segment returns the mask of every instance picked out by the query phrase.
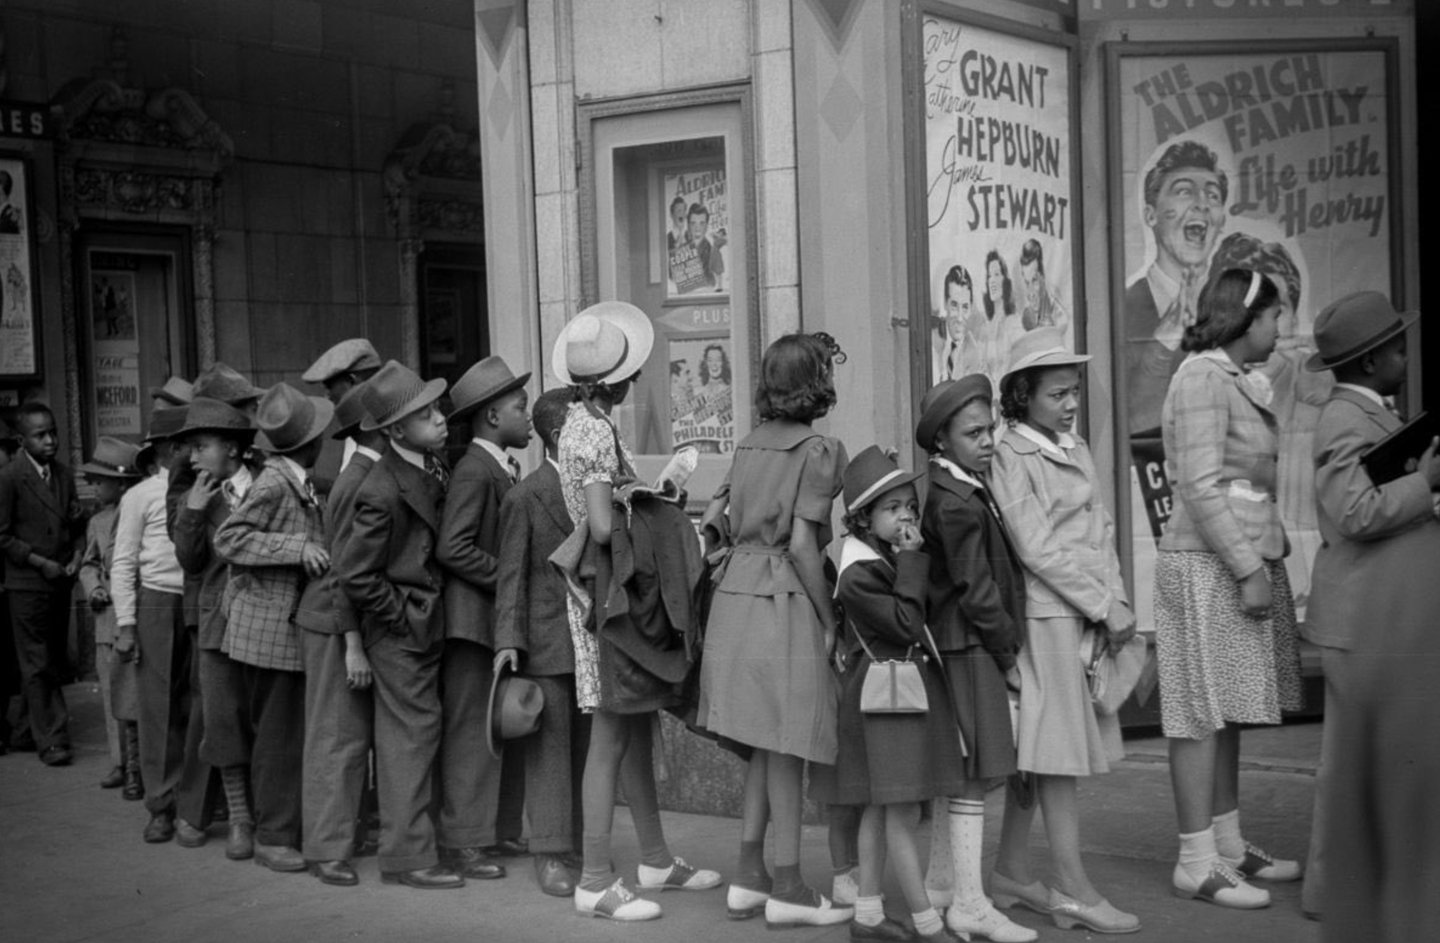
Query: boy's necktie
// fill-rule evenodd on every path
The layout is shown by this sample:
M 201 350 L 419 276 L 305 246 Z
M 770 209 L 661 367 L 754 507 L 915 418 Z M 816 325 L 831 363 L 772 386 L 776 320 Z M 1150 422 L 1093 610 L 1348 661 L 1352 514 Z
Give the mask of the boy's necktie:
M 510 480 L 513 484 L 520 478 L 521 467 L 517 460 L 512 456 L 507 456 L 507 468 Z
M 435 478 L 440 484 L 443 491 L 448 485 L 448 471 L 441 460 L 432 453 L 427 451 L 424 460 L 425 470 Z

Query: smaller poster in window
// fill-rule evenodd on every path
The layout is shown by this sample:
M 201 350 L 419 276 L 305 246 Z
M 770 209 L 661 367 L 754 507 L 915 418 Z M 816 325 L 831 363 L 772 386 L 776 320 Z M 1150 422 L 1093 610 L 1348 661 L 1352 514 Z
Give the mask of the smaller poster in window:
M 92 269 L 90 284 L 90 318 L 94 357 L 94 412 L 98 435 L 137 436 L 143 434 L 139 342 L 136 329 L 136 277 L 133 271 Z
M 17 159 L 0 159 L 0 376 L 10 379 L 39 376 L 38 336 L 34 301 L 31 230 L 28 208 L 29 204 L 27 165 Z
M 726 180 L 723 165 L 717 164 L 713 169 L 665 173 L 662 177 L 662 192 L 666 215 L 663 228 L 667 246 L 666 299 L 728 295 L 727 266 L 729 217 Z
M 672 339 L 668 344 L 670 381 L 670 410 L 672 450 L 691 445 L 703 454 L 730 454 L 735 444 L 734 403 L 730 343 L 728 339 Z

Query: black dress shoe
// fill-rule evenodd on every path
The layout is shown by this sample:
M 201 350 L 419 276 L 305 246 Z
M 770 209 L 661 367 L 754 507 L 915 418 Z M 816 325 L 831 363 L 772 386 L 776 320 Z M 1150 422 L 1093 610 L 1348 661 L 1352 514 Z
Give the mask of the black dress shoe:
M 356 886 L 359 882 L 358 875 L 348 862 L 340 860 L 311 862 L 310 867 L 311 873 L 318 877 L 320 881 L 329 885 L 340 886 Z
M 465 882 L 462 876 L 442 866 L 436 866 L 431 868 L 408 871 L 382 872 L 381 877 L 383 884 L 400 884 L 421 889 L 446 889 L 463 887 Z
M 100 788 L 105 789 L 114 789 L 119 787 L 123 784 L 125 777 L 123 768 L 115 765 L 99 783 Z
M 550 896 L 565 898 L 573 896 L 577 883 L 575 874 L 567 865 L 561 855 L 542 853 L 535 856 L 534 865 L 537 881 L 542 892 Z
M 39 758 L 44 765 L 55 767 L 69 765 L 72 760 L 72 755 L 68 747 L 57 745 L 51 745 L 41 752 Z
M 167 810 L 153 814 L 150 821 L 145 828 L 142 836 L 145 843 L 162 843 L 170 841 L 173 837 L 175 832 L 174 818 L 175 814 L 173 810 Z
M 898 943 L 915 940 L 915 934 L 902 924 L 886 916 L 878 925 L 868 926 L 855 922 L 851 922 L 849 931 L 851 940 L 882 941 L 892 941 Z
M 485 846 L 482 850 L 489 856 L 507 858 L 529 856 L 528 842 L 523 839 L 502 839 L 493 845 Z
M 441 852 L 441 863 L 466 878 L 481 880 L 493 880 L 505 877 L 507 872 L 504 866 L 493 861 L 491 856 L 478 847 L 461 848 Z

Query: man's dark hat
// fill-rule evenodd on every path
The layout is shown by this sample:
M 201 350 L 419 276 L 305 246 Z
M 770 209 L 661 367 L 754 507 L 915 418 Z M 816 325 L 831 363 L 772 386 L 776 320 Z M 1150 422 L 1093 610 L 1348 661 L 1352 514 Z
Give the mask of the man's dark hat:
M 147 445 L 174 437 L 184 426 L 189 406 L 156 406 L 151 410 L 149 428 L 144 440 Z
M 369 381 L 366 380 L 352 386 L 335 406 L 335 417 L 336 431 L 331 435 L 332 439 L 341 440 L 353 437 L 361 429 L 361 424 L 367 416 L 363 395 Z
M 1398 313 L 1388 298 L 1379 292 L 1363 291 L 1345 296 L 1324 308 L 1315 321 L 1314 334 L 1317 352 L 1307 359 L 1305 366 L 1310 371 L 1328 370 L 1354 360 L 1404 332 L 1419 319 L 1419 312 Z
M 535 681 L 503 671 L 496 673 L 491 685 L 488 702 L 486 730 L 487 746 L 493 757 L 500 757 L 500 741 L 527 736 L 537 730 L 545 701 L 543 691 Z
M 516 389 L 523 387 L 532 374 L 528 373 L 515 377 L 503 358 L 490 355 L 470 367 L 452 387 L 451 394 L 452 409 L 446 420 L 454 422 L 482 406 Z
M 418 374 L 392 359 L 367 381 L 362 397 L 367 415 L 362 421 L 360 429 L 370 431 L 388 426 L 411 413 L 436 401 L 446 389 L 447 383 L 442 377 L 426 382 Z
M 90 460 L 80 465 L 77 470 L 86 475 L 126 479 L 139 479 L 143 475 L 137 466 L 137 460 L 140 450 L 139 446 L 111 436 L 100 436 L 97 441 L 94 451 Z
M 987 376 L 978 373 L 968 375 L 956 380 L 946 381 L 936 385 L 926 392 L 921 401 L 921 418 L 917 426 L 916 436 L 918 444 L 928 452 L 934 451 L 936 437 L 953 415 L 977 397 L 993 403 L 993 386 Z
M 283 455 L 297 450 L 323 434 L 329 426 L 334 416 L 334 405 L 326 398 L 307 396 L 285 382 L 274 384 L 261 399 L 257 409 L 256 424 L 259 430 L 254 444 L 262 451 Z
M 238 406 L 260 398 L 266 391 L 254 386 L 250 381 L 237 371 L 222 362 L 218 362 L 195 378 L 193 393 L 196 399 L 203 397 L 224 402 L 232 406 Z
M 230 404 L 219 399 L 197 396 L 188 407 L 184 423 L 177 435 L 206 431 L 217 432 L 239 438 L 247 438 L 255 429 L 250 419 L 246 414 Z
M 923 476 L 922 472 L 906 472 L 899 468 L 893 458 L 877 446 L 871 445 L 855 456 L 847 466 L 842 478 L 844 506 L 847 513 L 860 509 L 880 495 L 895 488 L 914 481 Z
M 151 387 L 149 393 L 152 398 L 159 399 L 173 406 L 186 406 L 194 396 L 193 384 L 178 376 L 170 376 L 161 387 Z

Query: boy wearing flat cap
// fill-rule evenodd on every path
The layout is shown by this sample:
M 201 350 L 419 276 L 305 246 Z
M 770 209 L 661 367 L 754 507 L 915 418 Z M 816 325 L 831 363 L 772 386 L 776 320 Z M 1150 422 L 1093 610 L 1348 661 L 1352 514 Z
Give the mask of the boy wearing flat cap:
M 529 373 L 516 377 L 500 356 L 490 356 L 470 367 L 452 390 L 451 423 L 467 423 L 473 437 L 449 480 L 437 559 L 448 575 L 444 593 L 446 638 L 441 670 L 444 727 L 441 748 L 441 807 L 437 825 L 442 858 L 465 877 L 484 879 L 503 877 L 506 871 L 485 852 L 497 844 L 497 814 L 500 808 L 502 763 L 484 747 L 488 696 L 495 670 L 495 604 L 500 546 L 500 504 L 518 476 L 519 465 L 505 450 L 528 445 L 531 430 L 526 389 Z M 518 775 L 523 790 L 523 757 L 517 749 L 508 754 L 512 780 Z M 518 840 L 520 810 L 511 809 L 509 841 Z
M 371 377 L 382 367 L 382 361 L 371 342 L 364 338 L 351 338 L 340 341 L 320 355 L 302 375 L 303 382 L 323 385 L 328 398 L 337 405 L 351 390 Z M 355 452 L 355 442 L 349 437 L 344 437 L 338 444 L 331 442 L 323 449 L 315 470 L 317 485 L 323 493 L 327 492 L 330 484 L 348 464 Z
M 1330 304 L 1315 321 L 1316 349 L 1306 368 L 1333 371 L 1337 383 L 1321 413 L 1315 434 L 1316 494 L 1323 543 L 1315 559 L 1304 637 L 1321 647 L 1325 684 L 1325 726 L 1310 854 L 1302 897 L 1303 910 L 1317 915 L 1324 900 L 1324 938 L 1386 941 L 1440 939 L 1440 869 L 1427 867 L 1415 848 L 1416 836 L 1437 834 L 1440 818 L 1432 787 L 1440 777 L 1440 754 L 1434 733 L 1440 725 L 1440 695 L 1434 682 L 1440 672 L 1440 583 L 1435 579 L 1440 543 L 1436 490 L 1440 485 L 1440 456 L 1433 438 L 1408 474 L 1377 484 L 1361 460 L 1366 451 L 1402 424 L 1383 401 L 1403 389 L 1407 367 L 1407 332 L 1419 315 L 1397 313 L 1385 295 L 1361 291 Z
M 360 627 L 371 669 L 374 704 L 374 734 L 381 826 L 379 861 L 383 881 L 428 889 L 463 887 L 464 878 L 439 864 L 429 805 L 432 795 L 433 769 L 441 734 L 441 707 L 438 686 L 445 617 L 441 592 L 444 578 L 433 556 L 440 534 L 445 468 L 433 451 L 443 447 L 447 429 L 436 403 L 447 385 L 441 378 L 427 382 L 396 361 L 389 361 L 366 385 L 362 394 L 367 416 L 360 428 L 384 431 L 389 447 L 375 463 L 356 494 L 349 536 L 339 543 L 335 564 L 341 587 L 360 616 Z
M 324 548 L 323 515 L 310 473 L 335 407 L 328 400 L 306 396 L 282 381 L 270 389 L 260 401 L 256 418 L 256 447 L 268 455 L 252 485 L 214 535 L 214 551 L 230 565 L 230 576 L 221 604 L 226 620 L 223 650 L 240 665 L 253 741 L 250 768 L 256 822 L 254 852 L 255 861 L 275 871 L 303 871 L 306 864 L 298 848 L 301 838 L 301 780 L 305 679 L 294 617 L 306 580 L 319 578 L 329 566 L 329 555 Z

